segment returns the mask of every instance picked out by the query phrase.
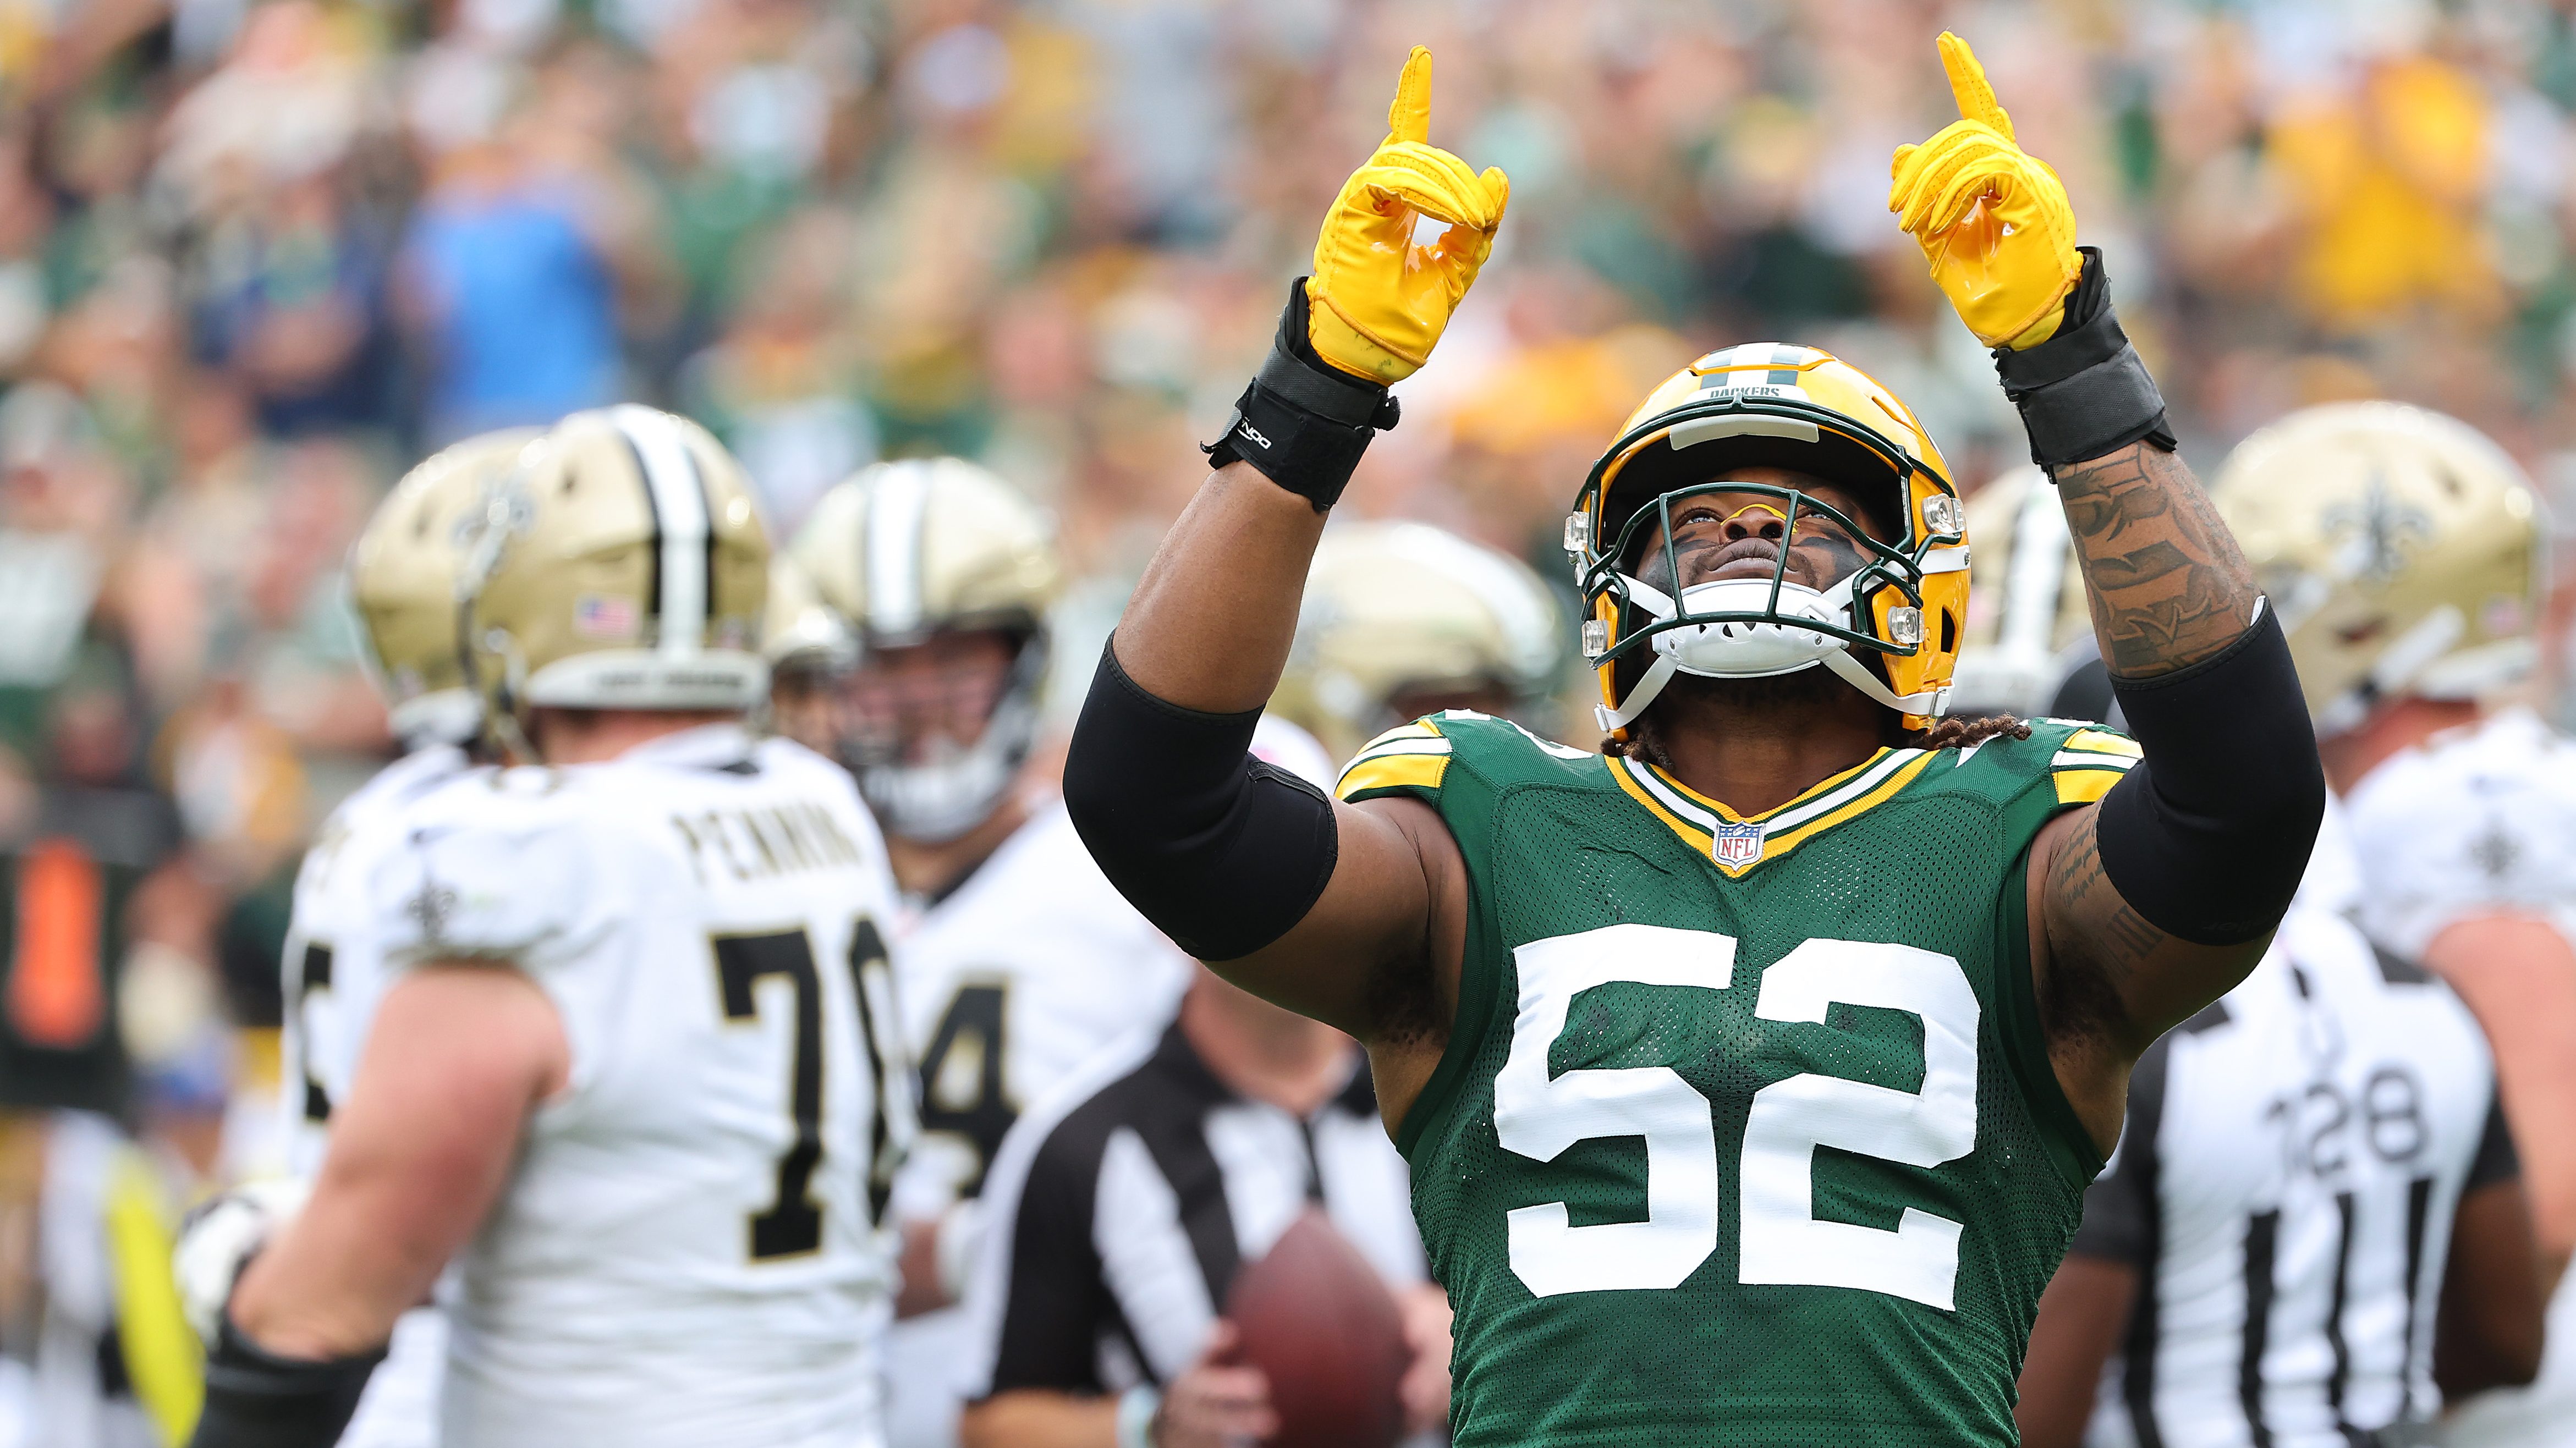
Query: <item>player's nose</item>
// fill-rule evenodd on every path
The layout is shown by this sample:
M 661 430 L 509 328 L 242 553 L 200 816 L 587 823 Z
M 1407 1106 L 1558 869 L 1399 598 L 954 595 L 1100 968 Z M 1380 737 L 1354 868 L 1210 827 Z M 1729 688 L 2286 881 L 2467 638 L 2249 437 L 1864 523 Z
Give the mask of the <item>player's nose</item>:
M 1720 526 L 1723 540 L 1730 542 L 1759 539 L 1777 542 L 1783 536 L 1785 523 L 1776 513 L 1758 507 L 1742 509 L 1724 519 Z

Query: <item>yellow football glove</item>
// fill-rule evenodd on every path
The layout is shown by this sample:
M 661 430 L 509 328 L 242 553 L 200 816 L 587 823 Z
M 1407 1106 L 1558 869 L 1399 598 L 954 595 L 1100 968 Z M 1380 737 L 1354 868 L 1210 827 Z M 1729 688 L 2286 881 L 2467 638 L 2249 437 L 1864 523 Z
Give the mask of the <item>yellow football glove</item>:
M 2057 330 L 2067 297 L 2082 275 L 2071 204 L 2054 170 L 2018 148 L 2011 122 L 1966 42 L 1945 30 L 1937 44 L 1961 117 L 1919 146 L 1902 146 L 1894 153 L 1888 207 L 1923 249 L 1935 280 L 1966 324 L 1986 345 L 2023 349 L 2045 340 Z
M 1384 385 L 1408 377 L 1425 362 L 1489 253 L 1508 198 L 1508 180 L 1498 167 L 1478 175 L 1457 157 L 1427 144 L 1432 55 L 1417 45 L 1404 67 L 1389 115 L 1390 135 L 1345 184 L 1318 236 L 1308 288 L 1310 342 L 1320 357 L 1342 370 Z M 1418 215 L 1449 223 L 1436 245 L 1418 246 L 1412 239 Z

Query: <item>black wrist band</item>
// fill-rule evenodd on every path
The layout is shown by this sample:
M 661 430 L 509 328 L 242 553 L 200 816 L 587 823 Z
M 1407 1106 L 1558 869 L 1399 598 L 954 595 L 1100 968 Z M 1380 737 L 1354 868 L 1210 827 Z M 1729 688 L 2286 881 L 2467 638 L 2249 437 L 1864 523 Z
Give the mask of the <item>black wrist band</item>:
M 1401 409 L 1387 389 L 1340 371 L 1314 355 L 1308 336 L 1305 278 L 1292 285 L 1271 352 L 1235 406 L 1223 436 L 1202 448 L 1216 467 L 1241 459 L 1285 489 L 1307 499 L 1317 512 L 1327 511 L 1342 493 L 1374 433 L 1394 427 Z
M 2110 302 L 2099 248 L 2083 247 L 2083 275 L 2067 301 L 2062 325 L 2047 341 L 2021 351 L 1998 347 L 1993 353 L 2006 393 L 2022 414 L 2034 462 L 2047 469 L 2088 460 L 2142 440 L 2168 452 L 2175 448 L 2162 395 L 2125 335 Z
M 191 1448 L 330 1448 L 341 1436 L 384 1349 L 352 1357 L 319 1361 L 283 1358 L 267 1352 L 242 1334 L 227 1312 L 205 1366 L 203 1409 L 190 1441 Z

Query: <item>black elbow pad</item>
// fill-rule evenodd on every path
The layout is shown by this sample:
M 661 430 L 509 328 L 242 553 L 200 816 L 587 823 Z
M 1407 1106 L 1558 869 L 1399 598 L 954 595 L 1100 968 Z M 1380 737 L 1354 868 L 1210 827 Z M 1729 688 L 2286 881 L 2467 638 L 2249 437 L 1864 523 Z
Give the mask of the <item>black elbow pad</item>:
M 1303 919 L 1328 882 L 1337 860 L 1338 838 L 1331 800 L 1312 783 L 1248 754 L 1260 710 L 1220 715 L 1187 709 L 1152 696 L 1131 680 L 1117 661 L 1113 641 L 1104 652 L 1070 744 L 1063 789 L 1074 825 L 1107 878 L 1145 917 L 1198 959 L 1237 959 L 1273 942 Z
M 2144 759 L 2101 800 L 2096 828 L 2104 874 L 2138 915 L 2170 935 L 2200 944 L 2227 945 L 2256 939 L 2277 926 L 2300 882 L 2322 817 L 2327 786 L 2285 635 L 2266 604 L 2255 624 L 2219 655 L 2172 674 L 2144 680 L 2113 678 L 2113 689 Z

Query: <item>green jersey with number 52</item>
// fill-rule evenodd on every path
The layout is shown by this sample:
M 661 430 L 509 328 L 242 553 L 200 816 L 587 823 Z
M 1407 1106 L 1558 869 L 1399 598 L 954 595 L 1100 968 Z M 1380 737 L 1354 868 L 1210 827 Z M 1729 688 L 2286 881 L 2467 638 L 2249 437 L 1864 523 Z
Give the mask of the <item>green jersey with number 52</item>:
M 1379 737 L 1343 773 L 1343 799 L 1412 795 L 1438 807 L 1468 865 L 1472 901 L 1458 1015 L 1442 1062 L 1400 1131 L 1425 1244 L 1456 1309 L 1453 1428 L 1457 1445 L 2011 1445 L 2016 1381 L 2039 1295 L 2059 1262 L 2099 1157 L 2052 1074 L 2030 982 L 2023 883 L 2029 841 L 2052 814 L 2097 799 L 2138 756 L 2132 742 L 2102 730 L 2052 721 L 1963 750 L 1888 749 L 1765 815 L 1739 816 L 1643 762 L 1569 750 L 1482 715 L 1451 711 Z

